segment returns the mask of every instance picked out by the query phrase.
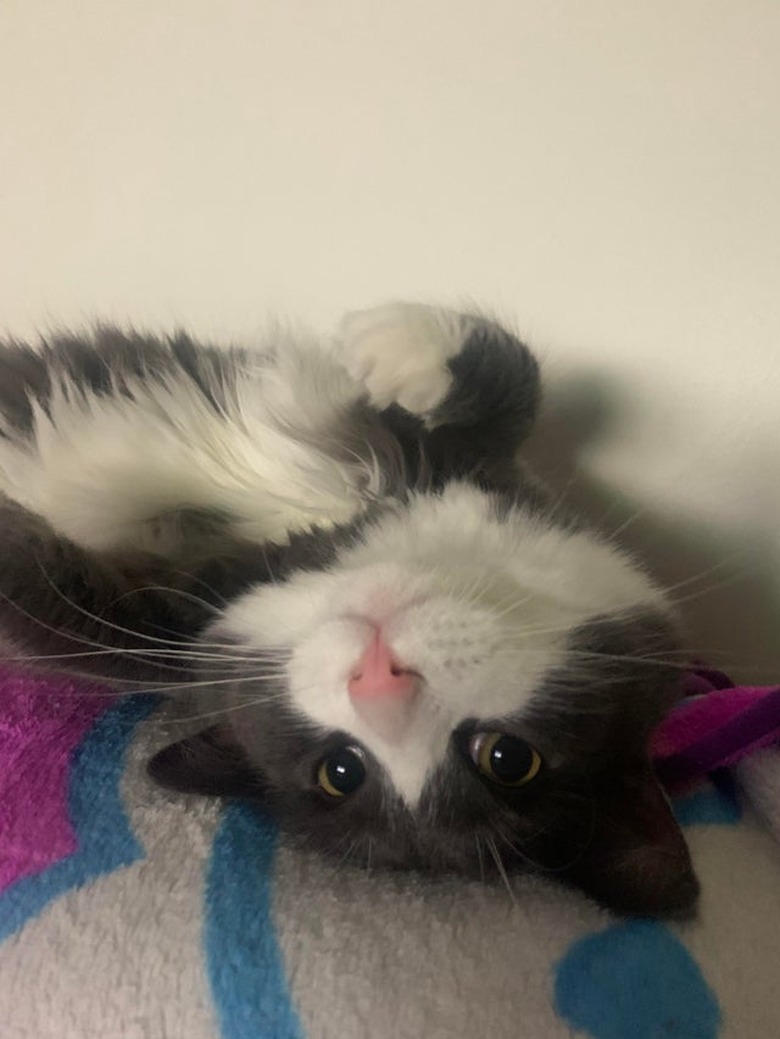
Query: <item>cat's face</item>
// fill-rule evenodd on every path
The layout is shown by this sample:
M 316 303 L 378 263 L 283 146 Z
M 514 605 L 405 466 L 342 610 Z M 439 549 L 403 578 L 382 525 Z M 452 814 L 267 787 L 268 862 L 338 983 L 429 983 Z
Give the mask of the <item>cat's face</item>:
M 282 583 L 255 588 L 233 603 L 204 637 L 204 644 L 233 646 L 225 724 L 162 753 L 152 767 L 158 779 L 181 788 L 256 796 L 267 803 L 287 830 L 324 851 L 370 864 L 457 870 L 471 875 L 521 867 L 551 872 L 572 881 L 617 908 L 639 911 L 677 910 L 693 900 L 696 888 L 685 846 L 645 760 L 646 737 L 674 695 L 674 669 L 664 665 L 676 646 L 664 598 L 635 566 L 593 536 L 551 526 L 549 521 L 463 486 L 451 486 L 440 496 L 421 496 L 368 524 L 326 569 L 296 572 Z

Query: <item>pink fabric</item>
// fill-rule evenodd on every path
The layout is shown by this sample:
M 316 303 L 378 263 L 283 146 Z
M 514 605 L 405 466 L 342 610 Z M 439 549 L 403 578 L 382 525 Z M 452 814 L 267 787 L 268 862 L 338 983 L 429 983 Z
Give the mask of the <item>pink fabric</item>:
M 73 752 L 97 718 L 108 706 L 110 699 L 100 687 L 60 677 L 39 678 L 0 671 L 0 892 L 25 876 L 37 873 L 75 851 L 75 837 L 68 815 L 68 766 Z

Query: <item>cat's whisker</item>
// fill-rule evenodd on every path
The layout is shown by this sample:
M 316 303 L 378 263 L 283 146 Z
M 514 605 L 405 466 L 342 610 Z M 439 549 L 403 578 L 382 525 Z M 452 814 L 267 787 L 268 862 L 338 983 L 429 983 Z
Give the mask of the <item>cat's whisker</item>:
M 719 590 L 751 576 L 748 570 L 696 591 L 686 596 L 677 597 L 674 593 L 681 589 L 702 581 L 706 581 L 715 574 L 746 555 L 746 550 L 738 550 L 718 562 L 706 570 L 663 588 L 664 594 L 670 602 L 677 606 Z M 544 627 L 528 625 L 518 625 L 516 629 L 508 629 L 529 636 L 549 635 L 569 631 L 570 627 L 564 625 L 552 627 Z M 498 609 L 494 614 L 497 619 L 501 619 L 508 614 L 520 610 L 532 597 L 531 595 L 519 596 L 516 600 L 498 604 Z
M 502 858 L 494 840 L 493 837 L 485 836 L 485 843 L 491 855 L 511 901 L 516 908 L 518 905 L 515 894 L 510 883 Z
M 519 610 L 529 602 L 532 597 L 531 592 L 529 594 L 518 599 L 510 599 L 507 597 L 498 604 L 495 611 L 491 610 L 491 615 L 498 621 L 502 620 L 507 616 Z
M 260 698 L 255 697 L 238 704 L 233 703 L 217 710 L 190 715 L 177 713 L 173 720 L 177 723 L 188 723 L 219 718 L 256 706 L 261 703 L 267 703 L 276 700 L 283 701 L 283 695 L 279 695 Z M 167 723 L 172 719 L 165 719 Z
M 676 607 L 683 606 L 721 591 L 724 589 L 731 589 L 742 580 L 746 580 L 750 578 L 749 573 L 745 573 L 710 584 L 706 587 L 695 591 L 683 596 L 671 599 Z
M 615 654 L 584 650 L 566 649 L 564 653 L 568 671 L 574 671 L 568 664 L 572 659 L 581 663 L 588 661 L 596 663 L 614 662 L 619 663 L 630 663 L 654 668 L 671 669 L 684 672 L 690 670 L 692 665 L 690 661 L 677 661 L 651 656 L 644 656 L 625 654 Z M 550 651 L 543 647 L 528 646 L 528 648 L 500 647 L 492 652 L 490 656 L 512 657 L 520 659 L 532 657 L 536 654 L 546 657 Z M 590 674 L 591 679 L 594 673 L 592 668 L 589 672 L 583 666 L 583 674 Z M 599 673 L 599 679 L 610 677 Z
M 139 639 L 160 644 L 169 644 L 169 640 L 163 640 L 106 620 L 83 607 L 66 596 L 50 577 L 40 562 L 40 560 L 36 560 L 43 577 L 51 589 L 59 598 L 78 613 L 101 626 L 134 639 Z
M 538 870 L 543 868 L 525 852 L 518 847 L 517 843 L 506 836 L 499 824 L 493 824 L 493 830 L 507 848 L 531 870 Z M 537 831 L 524 837 L 524 840 L 532 840 L 539 836 L 549 828 L 549 824 L 543 824 Z
M 749 555 L 749 549 L 738 549 L 724 557 L 707 569 L 687 577 L 675 583 L 664 586 L 664 593 L 675 601 L 673 593 L 681 589 L 708 579 L 728 567 L 741 560 L 746 559 Z M 733 576 L 734 581 L 751 576 L 751 567 Z
M 67 674 L 72 677 L 84 679 L 95 685 L 105 686 L 97 695 L 113 696 L 138 694 L 161 693 L 172 695 L 194 688 L 226 684 L 240 684 L 244 679 L 257 683 L 272 681 L 284 681 L 287 677 L 286 671 L 272 671 L 266 667 L 262 672 L 250 674 L 246 679 L 242 674 L 221 678 L 185 678 L 156 682 L 151 679 L 123 678 L 109 674 L 103 674 L 98 670 L 85 671 L 76 669 L 69 664 L 72 657 L 83 658 L 91 658 L 97 654 L 86 653 L 50 657 L 7 657 L 2 659 L 4 663 L 14 662 L 22 665 L 44 661 L 49 662 L 53 661 L 67 667 Z M 82 690 L 75 690 L 73 695 L 82 695 Z M 189 670 L 184 673 L 190 676 L 193 671 Z M 221 670 L 217 673 L 222 676 L 225 672 Z M 257 664 L 261 661 L 247 661 Z
M 155 585 L 147 585 L 134 588 L 113 599 L 111 605 L 114 606 L 122 602 L 132 596 L 149 592 L 158 592 L 178 596 L 197 605 L 202 607 L 211 614 L 216 614 L 220 612 L 219 608 L 191 592 L 181 589 L 174 588 L 169 586 Z
M 358 839 L 349 840 L 350 835 L 348 832 L 343 838 L 334 845 L 335 850 L 345 843 L 345 841 L 349 841 L 345 850 L 341 856 L 335 862 L 334 866 L 337 871 L 345 866 L 358 845 Z M 335 853 L 332 850 L 331 854 Z
M 53 627 L 15 604 L 6 600 L 10 606 L 33 623 L 59 637 L 67 639 L 80 645 L 100 646 L 101 654 L 108 658 L 116 658 L 125 656 L 125 650 L 121 647 L 106 649 L 104 644 L 80 637 Z M 69 673 L 76 677 L 86 677 L 93 683 L 106 682 L 112 685 L 117 683 L 137 687 L 144 683 L 143 678 L 121 678 L 110 673 L 101 674 L 97 671 L 77 672 L 69 669 Z M 17 660 L 21 663 L 38 660 L 48 660 L 68 661 L 72 656 L 85 657 L 96 657 L 96 649 L 76 654 L 58 654 L 33 656 L 28 654 L 21 657 L 3 657 L 3 660 Z M 153 665 L 160 670 L 190 673 L 192 669 L 160 661 L 145 660 L 140 651 L 136 660 Z M 4 597 L 0 592 L 0 598 Z
M 649 504 L 642 504 L 630 512 L 627 517 L 622 520 L 617 527 L 608 532 L 609 541 L 617 544 L 624 533 L 639 519 L 646 515 L 650 510 Z M 614 500 L 602 515 L 599 521 L 599 527 L 605 522 L 609 515 L 619 503 Z
M 244 676 L 244 675 L 225 678 L 152 684 L 143 684 L 137 681 L 130 680 L 112 679 L 112 682 L 125 682 L 135 686 L 134 691 L 140 694 L 161 694 L 174 695 L 198 689 L 207 689 L 222 686 L 236 686 L 246 682 L 255 682 L 260 683 L 271 680 L 277 680 L 279 676 L 271 675 L 265 672 Z M 94 675 L 84 675 L 93 681 L 97 681 Z M 126 695 L 123 690 L 122 695 Z
M 195 583 L 201 586 L 213 596 L 215 600 L 219 601 L 221 607 L 227 606 L 227 599 L 211 585 L 202 578 L 190 572 L 179 569 L 172 569 L 171 573 L 177 574 L 187 580 Z
M 246 663 L 261 664 L 264 658 L 257 654 L 250 656 L 235 656 L 195 652 L 186 650 L 176 651 L 157 649 L 140 649 L 131 647 L 117 648 L 107 648 L 100 644 L 94 644 L 100 648 L 75 652 L 55 654 L 30 654 L 6 655 L 2 657 L 3 662 L 28 663 L 37 663 L 47 661 L 66 661 L 83 658 L 97 658 L 103 656 L 121 656 L 132 660 L 134 657 L 153 662 L 156 657 L 167 659 L 172 656 L 181 658 L 184 663 L 195 661 L 218 665 L 232 665 Z M 183 666 L 180 670 L 186 670 Z
M 573 474 L 560 484 L 554 473 L 546 468 L 546 477 L 548 481 L 548 491 L 555 491 L 555 496 L 549 499 L 544 506 L 544 516 L 551 524 L 557 522 L 565 504 L 571 496 L 572 489 L 577 484 L 577 475 Z
M 157 650 L 152 647 L 116 647 L 108 651 L 117 653 L 158 654 L 169 656 L 180 655 L 189 659 L 207 648 L 219 648 L 223 654 L 217 658 L 233 661 L 238 661 L 256 658 L 260 653 L 279 656 L 284 651 L 272 650 L 253 650 L 253 657 L 243 658 L 235 656 L 236 643 L 210 643 L 197 639 L 190 642 L 194 649 L 194 653 L 180 637 L 176 639 L 162 639 L 114 624 L 80 606 L 64 594 L 55 584 L 38 561 L 43 577 L 55 593 L 68 605 L 83 615 L 100 625 L 141 640 L 150 641 L 166 647 L 162 650 Z M 214 612 L 219 612 L 212 606 L 186 592 L 161 586 L 149 586 L 145 588 L 134 589 L 113 601 L 111 606 L 128 595 L 142 591 L 157 591 L 172 592 L 194 599 Z M 65 631 L 45 625 L 48 629 L 65 637 L 88 644 L 102 647 L 102 644 L 74 636 Z M 22 609 L 18 607 L 25 616 L 41 624 L 45 624 Z M 13 602 L 6 598 L 10 605 L 15 606 Z M 206 659 L 197 655 L 195 659 Z
M 485 881 L 485 870 L 482 844 L 479 835 L 475 833 L 474 837 L 480 873 L 480 879 L 483 884 Z
M 39 626 L 59 636 L 80 644 L 105 648 L 105 645 L 87 637 L 77 635 L 66 629 L 53 626 L 28 611 L 5 594 L 0 593 L 0 600 L 4 601 L 9 607 Z M 180 638 L 177 642 L 172 641 L 168 644 L 172 647 L 171 652 L 176 648 L 181 649 L 183 644 Z M 112 647 L 113 652 L 122 652 L 122 647 Z M 168 641 L 157 639 L 156 642 L 168 643 Z M 63 596 L 66 602 L 70 604 L 70 600 Z M 100 618 L 95 618 L 99 623 L 103 623 Z M 139 638 L 144 637 L 140 633 L 136 633 Z
M 178 658 L 186 662 L 198 660 L 221 663 L 235 663 L 256 661 L 263 655 L 268 659 L 278 659 L 284 655 L 280 650 L 253 651 L 252 656 L 237 656 L 235 643 L 205 643 L 198 641 L 187 646 L 181 639 L 175 641 L 156 638 L 114 625 L 80 607 L 61 592 L 41 567 L 44 577 L 55 592 L 65 602 L 100 625 L 114 628 L 135 638 L 148 639 L 156 644 L 148 647 L 118 646 L 110 647 L 105 644 L 51 625 L 32 614 L 1 592 L 0 599 L 29 620 L 54 634 L 74 642 L 92 648 L 83 651 L 57 654 L 25 654 L 5 656 L 4 660 L 18 662 L 66 661 L 76 658 L 86 658 L 99 656 L 136 658 L 141 662 L 147 662 L 162 670 L 185 671 L 192 669 L 174 664 L 170 660 Z M 123 679 L 112 676 L 105 676 L 113 683 L 120 682 L 138 686 L 142 680 L 136 679 Z M 209 654 L 202 649 L 210 646 L 221 649 L 220 654 Z M 91 673 L 85 676 L 98 681 L 101 675 Z

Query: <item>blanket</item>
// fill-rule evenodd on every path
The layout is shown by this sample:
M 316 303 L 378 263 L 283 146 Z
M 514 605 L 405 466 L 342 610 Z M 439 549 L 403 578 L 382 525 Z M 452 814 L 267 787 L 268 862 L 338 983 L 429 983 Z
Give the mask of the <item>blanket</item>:
M 615 918 L 578 894 L 536 877 L 515 877 L 508 892 L 503 885 L 373 872 L 322 859 L 289 846 L 263 814 L 252 807 L 171 794 L 152 786 L 144 771 L 149 756 L 178 732 L 166 706 L 150 695 L 109 698 L 100 688 L 62 678 L 40 679 L 10 672 L 0 674 L 0 1036 L 4 1039 L 430 1039 L 489 1036 L 493 1039 L 666 1039 L 766 1039 L 780 1034 L 780 995 L 776 981 L 780 952 L 780 752 L 771 746 L 744 760 L 728 777 L 706 782 L 675 802 L 704 889 L 697 918 L 677 923 Z

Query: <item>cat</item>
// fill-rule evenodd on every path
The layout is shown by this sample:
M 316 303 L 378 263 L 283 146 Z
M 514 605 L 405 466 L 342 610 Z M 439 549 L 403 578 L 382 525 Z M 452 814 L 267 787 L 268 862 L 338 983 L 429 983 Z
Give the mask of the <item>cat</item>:
M 677 697 L 679 638 L 672 605 L 639 565 L 555 503 L 517 457 L 533 425 L 541 395 L 539 365 L 522 341 L 486 316 L 400 302 L 348 314 L 331 338 L 278 336 L 260 349 L 216 349 L 181 334 L 165 339 L 101 326 L 88 336 L 56 336 L 34 348 L 10 341 L 0 348 L 0 633 L 6 658 L 101 678 L 123 691 L 155 687 L 173 695 L 198 694 L 214 723 L 159 752 L 148 767 L 158 783 L 180 791 L 245 798 L 260 804 L 301 844 L 377 867 L 454 871 L 475 878 L 526 870 L 559 879 L 615 911 L 631 914 L 684 914 L 696 903 L 698 886 L 687 847 L 647 759 L 648 734 Z

